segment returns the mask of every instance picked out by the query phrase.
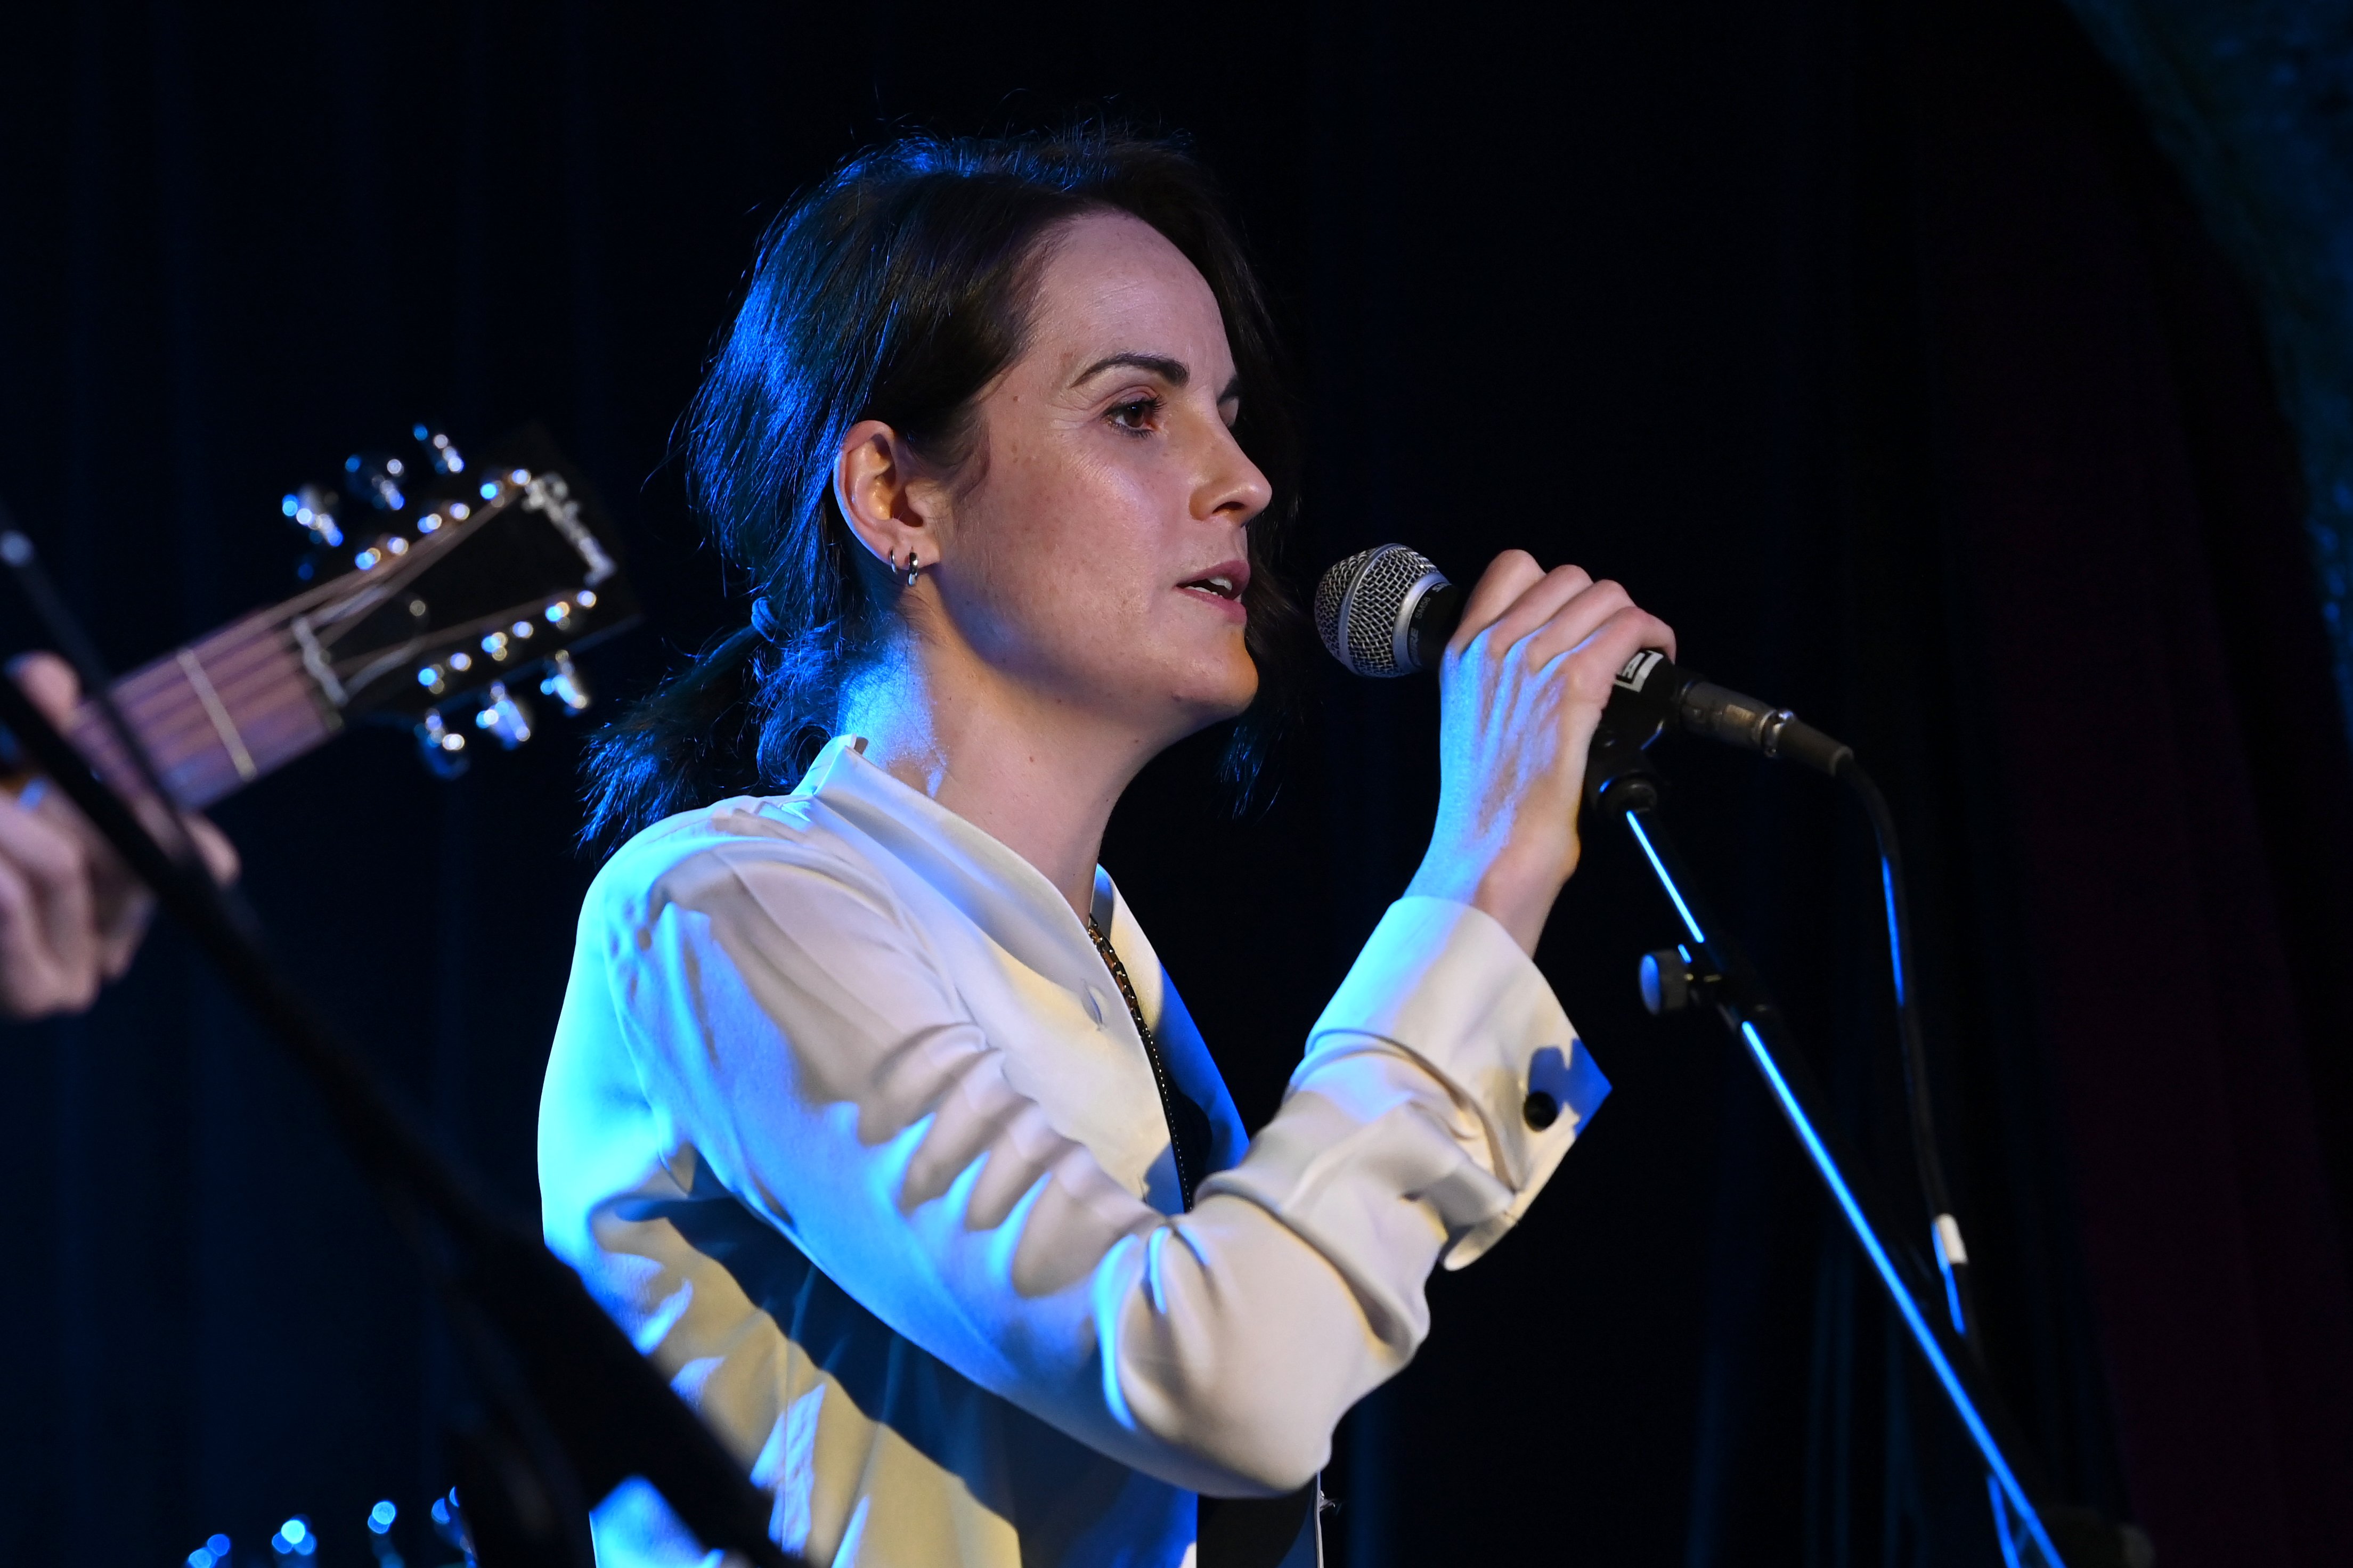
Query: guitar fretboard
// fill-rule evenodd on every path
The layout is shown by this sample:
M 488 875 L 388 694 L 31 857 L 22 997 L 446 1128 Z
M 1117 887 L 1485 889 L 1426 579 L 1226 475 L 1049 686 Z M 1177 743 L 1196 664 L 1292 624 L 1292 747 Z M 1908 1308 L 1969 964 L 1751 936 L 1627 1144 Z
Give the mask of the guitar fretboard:
M 146 747 L 167 787 L 182 807 L 199 810 L 324 742 L 341 724 L 306 669 L 280 611 L 265 609 L 119 679 L 110 690 L 126 722 Z M 85 701 L 69 724 L 69 736 L 104 779 L 120 788 L 144 792 L 139 777 L 96 705 Z

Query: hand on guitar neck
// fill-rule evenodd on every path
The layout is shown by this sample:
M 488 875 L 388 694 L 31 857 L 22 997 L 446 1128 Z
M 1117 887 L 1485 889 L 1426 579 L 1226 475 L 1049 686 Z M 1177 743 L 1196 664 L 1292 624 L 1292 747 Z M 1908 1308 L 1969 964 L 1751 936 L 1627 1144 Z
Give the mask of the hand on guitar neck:
M 0 1017 L 26 1020 L 85 1009 L 102 985 L 126 971 L 148 927 L 153 900 L 62 795 L 34 776 L 0 790 Z M 61 728 L 71 720 L 81 694 L 70 666 L 52 654 L 36 653 L 13 662 L 8 672 L 30 699 Z M 239 866 L 236 850 L 209 821 L 192 812 L 179 817 L 212 874 L 224 884 L 235 879 Z M 145 795 L 136 803 L 152 831 L 166 832 L 164 804 Z
M 105 782 L 127 796 L 168 841 L 167 807 L 139 782 L 152 775 L 171 796 L 208 868 L 224 882 L 236 876 L 237 857 L 226 839 L 195 812 L 292 762 L 367 719 L 410 727 L 434 772 L 450 776 L 484 741 L 512 747 L 532 734 L 532 691 L 573 713 L 589 705 L 571 653 L 633 623 L 637 613 L 609 523 L 571 467 L 535 427 L 511 436 L 488 466 L 470 467 L 446 437 L 417 426 L 415 458 L 353 457 L 344 464 L 351 497 L 311 485 L 283 498 L 283 514 L 313 541 L 294 597 L 242 616 L 110 682 L 113 707 L 153 767 L 138 768 L 95 703 L 83 703 L 70 666 L 51 655 L 28 655 L 10 671 Z M 28 1018 L 79 1010 L 131 963 L 152 912 L 149 898 L 63 796 L 30 776 L 11 780 L 0 760 L 0 1017 Z

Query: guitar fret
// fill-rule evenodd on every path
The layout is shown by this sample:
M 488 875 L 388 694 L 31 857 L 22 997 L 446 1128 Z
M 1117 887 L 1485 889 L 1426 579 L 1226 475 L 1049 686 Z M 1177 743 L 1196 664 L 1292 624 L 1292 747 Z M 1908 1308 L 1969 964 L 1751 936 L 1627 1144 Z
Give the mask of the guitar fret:
M 234 624 L 191 646 L 157 659 L 115 682 L 111 690 L 125 721 L 147 750 L 170 794 L 185 807 L 198 810 L 321 743 L 340 726 L 306 674 L 287 636 L 264 615 Z M 70 726 L 72 737 L 103 777 L 127 784 L 138 777 L 96 707 L 85 702 Z
M 251 754 L 198 659 L 190 649 L 182 648 L 175 657 L 191 689 L 195 693 L 242 782 L 249 783 L 259 775 Z

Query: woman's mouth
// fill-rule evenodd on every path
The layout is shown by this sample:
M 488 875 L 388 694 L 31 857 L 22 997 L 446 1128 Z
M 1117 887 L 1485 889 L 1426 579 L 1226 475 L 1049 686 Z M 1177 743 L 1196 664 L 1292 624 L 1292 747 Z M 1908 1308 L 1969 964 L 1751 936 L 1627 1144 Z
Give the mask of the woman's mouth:
M 1250 570 L 1247 561 L 1229 560 L 1219 563 L 1198 575 L 1177 584 L 1181 591 L 1214 601 L 1226 607 L 1229 615 L 1240 616 L 1244 614 L 1241 599 L 1250 581 Z

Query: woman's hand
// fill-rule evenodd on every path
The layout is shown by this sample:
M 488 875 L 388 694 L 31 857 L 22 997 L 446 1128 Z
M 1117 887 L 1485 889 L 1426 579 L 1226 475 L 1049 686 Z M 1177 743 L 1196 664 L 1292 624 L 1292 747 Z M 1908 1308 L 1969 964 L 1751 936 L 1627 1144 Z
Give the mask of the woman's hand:
M 1580 848 L 1577 828 L 1588 751 L 1619 670 L 1643 647 L 1674 652 L 1674 634 L 1663 622 L 1635 606 L 1623 587 L 1568 565 L 1546 574 L 1525 551 L 1509 551 L 1495 559 L 1472 591 L 1441 666 L 1441 791 L 1432 845 L 1408 891 L 1467 902 L 1500 921 L 1531 954 L 1559 890 L 1577 865 Z
M 86 1008 L 102 985 L 128 969 L 153 914 L 150 895 L 61 794 L 38 778 L 20 794 L 0 788 L 0 1016 L 25 1020 Z M 79 700 L 79 684 L 70 668 L 54 655 L 35 653 L 15 662 L 7 672 L 49 719 L 62 729 Z M 184 813 L 181 819 L 216 879 L 227 883 L 237 874 L 237 856 L 226 838 L 202 817 Z M 151 799 L 138 803 L 152 831 L 163 826 L 162 806 Z

